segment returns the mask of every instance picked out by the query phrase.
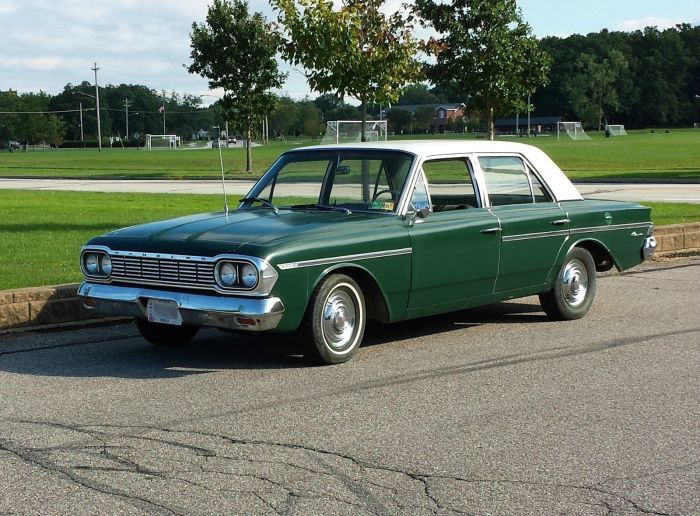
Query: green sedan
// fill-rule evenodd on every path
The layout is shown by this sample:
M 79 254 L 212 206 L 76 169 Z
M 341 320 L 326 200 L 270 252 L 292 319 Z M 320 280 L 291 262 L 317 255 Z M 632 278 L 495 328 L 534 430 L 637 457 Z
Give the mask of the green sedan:
M 85 279 L 78 291 L 84 307 L 105 315 L 132 316 L 143 338 L 157 345 L 181 345 L 190 341 L 202 326 L 245 332 L 276 332 L 292 335 L 312 361 L 329 365 L 346 361 L 355 354 L 362 341 L 368 319 L 386 323 L 447 312 L 537 294 L 546 313 L 555 320 L 583 318 L 594 300 L 597 271 L 630 269 L 650 256 L 655 247 L 649 208 L 633 203 L 583 199 L 556 164 L 537 148 L 512 142 L 396 142 L 305 147 L 282 154 L 232 211 L 194 215 L 122 229 L 91 239 L 81 251 L 80 264 Z

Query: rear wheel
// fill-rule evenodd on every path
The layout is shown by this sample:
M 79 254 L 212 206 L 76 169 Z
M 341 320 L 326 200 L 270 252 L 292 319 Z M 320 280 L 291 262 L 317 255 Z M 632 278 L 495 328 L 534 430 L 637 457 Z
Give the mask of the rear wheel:
M 549 317 L 558 320 L 571 320 L 583 317 L 589 310 L 594 298 L 596 289 L 596 270 L 595 263 L 590 253 L 582 248 L 573 248 L 568 254 L 557 276 L 552 290 L 539 296 L 542 307 Z
M 366 321 L 366 311 L 364 297 L 359 286 L 351 277 L 341 274 L 334 274 L 329 276 L 317 287 L 312 296 L 302 329 L 304 344 L 304 353 L 307 358 L 320 364 L 335 364 L 347 361 L 355 354 L 363 338 Z
M 182 346 L 190 342 L 199 330 L 198 326 L 184 324 L 179 326 L 156 323 L 151 322 L 146 319 L 138 318 L 135 321 L 136 327 L 143 338 L 153 344 L 161 346 Z

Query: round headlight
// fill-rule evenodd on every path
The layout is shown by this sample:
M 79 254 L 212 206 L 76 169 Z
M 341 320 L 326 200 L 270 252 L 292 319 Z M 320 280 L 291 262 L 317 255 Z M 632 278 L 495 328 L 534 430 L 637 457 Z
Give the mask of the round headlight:
M 251 264 L 246 264 L 242 266 L 241 275 L 241 281 L 242 285 L 246 288 L 251 288 L 255 286 L 258 281 L 258 272 L 256 267 Z
M 218 278 L 221 285 L 227 287 L 232 287 L 236 283 L 237 277 L 237 272 L 236 267 L 234 264 L 227 262 L 223 262 L 218 268 Z
M 86 272 L 91 275 L 96 275 L 99 269 L 98 256 L 96 253 L 86 253 L 85 258 L 84 264 Z
M 110 256 L 106 254 L 101 254 L 99 257 L 100 270 L 104 276 L 109 276 L 112 272 L 112 264 Z

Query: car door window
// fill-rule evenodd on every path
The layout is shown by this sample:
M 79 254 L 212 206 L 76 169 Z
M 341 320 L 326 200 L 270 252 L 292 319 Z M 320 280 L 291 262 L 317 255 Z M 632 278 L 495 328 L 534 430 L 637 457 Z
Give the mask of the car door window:
M 514 156 L 480 156 L 479 163 L 483 171 L 491 206 L 518 204 L 531 204 L 535 202 L 551 202 L 551 198 L 547 191 L 537 177 L 529 172 L 525 164 L 521 158 Z
M 479 199 L 472 178 L 469 162 L 464 158 L 457 158 L 453 159 L 441 159 L 424 161 L 422 168 L 427 181 L 432 204 L 431 210 L 437 212 L 457 210 L 480 207 Z M 413 196 L 420 195 L 417 189 Z
M 535 203 L 552 202 L 552 198 L 539 179 L 532 171 L 529 171 L 529 175 L 531 182 L 532 190 Z

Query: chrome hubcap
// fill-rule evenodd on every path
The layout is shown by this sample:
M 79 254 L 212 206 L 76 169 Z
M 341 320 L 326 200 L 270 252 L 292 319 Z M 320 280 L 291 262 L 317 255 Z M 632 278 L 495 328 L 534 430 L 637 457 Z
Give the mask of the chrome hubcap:
M 588 274 L 585 265 L 579 259 L 574 259 L 567 263 L 562 273 L 561 279 L 563 298 L 569 306 L 576 307 L 580 306 L 585 301 L 588 289 Z
M 354 299 L 351 293 L 340 287 L 331 292 L 324 303 L 322 315 L 322 329 L 325 341 L 329 347 L 336 351 L 342 350 L 353 342 L 356 331 L 356 307 Z

